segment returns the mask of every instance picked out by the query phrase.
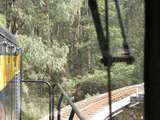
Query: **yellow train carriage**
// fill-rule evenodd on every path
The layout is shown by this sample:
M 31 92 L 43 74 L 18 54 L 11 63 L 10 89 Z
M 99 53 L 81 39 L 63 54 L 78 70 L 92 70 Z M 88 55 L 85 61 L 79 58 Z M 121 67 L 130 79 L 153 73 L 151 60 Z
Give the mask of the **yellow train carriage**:
M 14 76 L 20 72 L 20 55 L 14 55 L 6 56 L 8 55 L 4 56 L 6 55 L 0 55 L 0 91 L 4 89 L 2 88 L 5 88 L 10 81 L 14 79 Z
M 11 34 L 5 29 L 1 27 L 0 28 L 0 120 L 19 120 L 20 118 L 20 77 L 20 68 L 21 58 L 20 51 L 18 48 L 18 46 L 15 39 L 13 35 Z

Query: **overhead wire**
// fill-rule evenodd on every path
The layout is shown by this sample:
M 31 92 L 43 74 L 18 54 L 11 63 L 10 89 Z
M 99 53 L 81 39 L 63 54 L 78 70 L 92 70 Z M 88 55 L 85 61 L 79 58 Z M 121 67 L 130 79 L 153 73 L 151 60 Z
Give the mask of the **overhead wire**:
M 111 62 L 111 57 L 108 57 L 107 73 L 108 77 L 108 81 L 107 88 L 108 94 L 109 108 L 109 116 L 110 120 L 112 119 L 112 99 L 111 84 L 111 66 L 112 62 L 111 64 L 112 60 Z M 108 0 L 105 0 L 105 17 L 106 31 L 106 39 L 105 39 L 107 43 L 108 43 L 106 47 L 108 52 L 107 54 L 110 56 L 110 51 L 109 44 L 110 42 L 109 37 L 110 39 L 109 30 L 109 13 L 108 4 Z
M 112 118 L 112 107 L 111 90 L 111 75 L 110 71 L 112 63 L 112 57 L 109 53 L 109 22 L 108 17 L 109 19 L 108 14 L 108 2 L 109 1 L 105 0 L 105 13 L 106 25 L 105 23 L 106 27 L 106 36 L 104 36 L 104 34 L 102 26 L 98 8 L 97 1 L 95 0 L 89 0 L 88 3 L 91 10 L 92 15 L 93 19 L 97 34 L 98 40 L 98 41 L 100 48 L 103 58 L 102 61 L 107 68 L 108 81 L 107 90 L 108 88 L 108 93 L 109 109 L 109 115 L 111 120 Z
M 109 15 L 108 0 L 104 0 L 105 4 L 105 16 L 106 36 L 104 36 L 103 28 L 102 26 L 100 17 L 98 8 L 97 1 L 95 0 L 89 0 L 88 3 L 91 10 L 91 12 L 93 19 L 94 24 L 96 29 L 98 40 L 98 41 L 103 58 L 102 57 L 102 62 L 107 68 L 108 82 L 107 89 L 108 87 L 108 92 L 109 110 L 109 119 L 111 120 L 112 118 L 112 98 L 111 89 L 112 91 L 111 84 L 111 69 L 112 63 L 117 62 L 126 62 L 128 64 L 133 64 L 131 63 L 135 60 L 134 59 L 131 55 L 130 57 L 129 47 L 127 42 L 126 37 L 124 26 L 122 19 L 120 8 L 118 0 L 115 0 L 115 5 L 118 17 L 119 23 L 120 28 L 123 41 L 124 56 L 118 57 L 113 57 L 110 53 L 109 44 L 110 40 L 109 31 Z
M 119 1 L 118 0 L 114 0 L 117 13 L 119 23 L 121 31 L 121 34 L 123 39 L 123 43 L 124 53 L 125 51 L 128 56 L 130 54 L 129 49 L 128 42 L 127 44 L 126 34 L 123 21 L 122 18 L 120 7 Z

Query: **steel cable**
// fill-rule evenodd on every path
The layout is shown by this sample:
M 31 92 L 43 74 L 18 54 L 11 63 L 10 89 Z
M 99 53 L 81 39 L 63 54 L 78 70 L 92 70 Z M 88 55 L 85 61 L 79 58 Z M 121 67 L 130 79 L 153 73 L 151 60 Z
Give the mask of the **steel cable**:
M 119 2 L 118 0 L 113 0 L 115 1 L 115 5 L 118 17 L 119 25 L 120 25 L 121 33 L 123 39 L 123 43 L 124 53 L 125 51 L 128 56 L 130 52 L 129 53 L 129 48 L 126 38 L 125 30 L 124 25 L 122 18 L 120 7 Z
M 108 94 L 109 108 L 109 119 L 112 120 L 112 98 L 111 95 L 112 97 L 111 88 L 111 70 L 110 72 L 112 63 L 111 58 L 111 57 L 108 57 L 107 73 L 108 77 L 108 82 L 107 86 Z M 110 35 L 109 37 L 109 13 L 108 4 L 108 0 L 105 0 L 105 17 L 106 23 L 105 21 L 106 25 L 106 42 L 108 43 L 106 47 L 107 47 L 108 55 L 110 55 L 110 51 L 109 44 L 110 40 L 109 42 Z

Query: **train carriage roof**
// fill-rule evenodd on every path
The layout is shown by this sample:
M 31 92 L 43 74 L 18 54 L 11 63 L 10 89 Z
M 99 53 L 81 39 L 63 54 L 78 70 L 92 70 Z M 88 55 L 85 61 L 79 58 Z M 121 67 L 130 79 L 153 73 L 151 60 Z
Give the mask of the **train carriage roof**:
M 5 40 L 15 45 L 17 45 L 17 42 L 15 36 L 12 34 L 5 28 L 1 26 L 0 27 L 0 42 L 5 41 Z

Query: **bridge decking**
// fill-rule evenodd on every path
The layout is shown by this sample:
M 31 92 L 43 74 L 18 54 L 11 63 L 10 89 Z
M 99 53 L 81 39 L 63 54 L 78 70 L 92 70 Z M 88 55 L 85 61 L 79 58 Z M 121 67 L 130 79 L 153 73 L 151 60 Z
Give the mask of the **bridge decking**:
M 87 120 L 100 120 L 105 118 L 109 114 L 108 107 L 108 93 L 106 93 L 96 96 L 94 96 L 88 99 L 83 100 L 76 103 L 75 104 L 79 109 L 81 113 L 86 119 Z M 130 103 L 130 96 L 135 95 L 136 95 L 140 92 L 144 93 L 142 92 L 144 91 L 143 84 L 137 84 L 139 85 L 134 85 L 125 87 L 123 88 L 117 89 L 112 91 L 112 107 L 113 112 L 121 108 Z M 69 116 L 71 109 L 71 108 L 69 105 L 65 107 L 61 110 L 61 119 L 63 120 L 67 120 Z M 75 120 L 79 120 L 79 119 L 75 114 L 74 119 Z M 56 116 L 56 112 L 55 115 L 55 120 L 57 119 Z M 45 119 L 40 119 L 43 120 L 48 120 L 47 118 Z
M 98 120 L 93 118 L 95 117 L 102 116 L 100 117 L 105 116 L 105 118 L 108 112 L 108 93 L 104 93 L 106 94 L 97 95 L 99 96 L 91 97 L 90 99 L 84 100 L 81 101 L 76 103 L 76 105 L 80 110 L 80 111 L 84 117 L 88 120 Z M 113 112 L 114 111 L 128 104 L 130 100 L 131 99 L 129 99 L 131 95 L 135 95 L 143 91 L 143 84 L 141 84 L 137 85 L 129 86 L 112 91 L 113 108 Z M 62 110 L 62 116 L 63 120 L 66 120 L 68 118 L 71 108 L 72 107 L 68 106 L 63 109 Z M 74 120 L 79 120 L 79 119 L 75 114 Z M 100 120 L 100 118 L 98 119 Z

